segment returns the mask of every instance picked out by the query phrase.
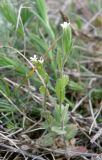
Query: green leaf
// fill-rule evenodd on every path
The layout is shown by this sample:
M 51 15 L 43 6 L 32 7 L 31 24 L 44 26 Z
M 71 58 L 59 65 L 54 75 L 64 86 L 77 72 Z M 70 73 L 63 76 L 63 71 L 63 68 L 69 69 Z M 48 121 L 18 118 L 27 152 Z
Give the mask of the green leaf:
M 67 134 L 66 135 L 66 139 L 68 139 L 69 140 L 74 138 L 77 133 L 77 129 L 76 125 L 70 124 L 69 124 L 66 129 Z
M 57 126 L 60 126 L 63 120 L 63 124 L 65 125 L 68 121 L 68 109 L 69 105 L 63 106 L 65 105 L 61 105 L 61 108 L 58 104 L 55 108 L 54 112 L 55 122 Z
M 80 84 L 71 80 L 69 82 L 69 88 L 75 91 L 83 91 L 84 89 L 84 88 L 83 84 Z
M 59 126 L 61 125 L 62 117 L 61 113 L 61 109 L 59 105 L 58 105 L 56 106 L 55 107 L 54 111 L 55 123 L 58 127 Z
M 42 85 L 39 89 L 41 94 L 44 95 L 46 94 L 46 88 L 43 86 Z
M 58 66 L 59 71 L 61 71 L 63 66 L 63 58 L 61 53 L 59 52 L 57 53 L 56 62 Z
M 50 128 L 52 124 L 53 120 L 53 118 L 50 111 L 43 111 L 42 113 L 42 117 L 44 117 L 46 121 L 44 123 L 44 127 L 46 128 Z
M 68 57 L 71 51 L 72 45 L 72 32 L 70 24 L 71 23 L 63 22 L 68 24 L 67 25 L 64 29 L 63 27 L 63 31 L 62 44 L 64 52 L 65 59 L 67 57 Z M 64 25 L 63 23 L 62 25 Z
M 66 131 L 61 129 L 63 128 L 61 127 L 53 126 L 51 129 L 51 130 L 59 135 L 67 134 L 66 133 Z
M 49 77 L 44 68 L 42 64 L 38 63 L 37 62 L 36 66 L 39 73 L 43 79 L 46 85 L 48 83 L 49 79 Z
M 57 79 L 56 86 L 56 94 L 59 101 L 60 102 L 62 103 L 64 101 L 65 97 L 65 88 L 68 83 L 69 79 L 68 76 L 65 75 L 61 78 Z
M 54 135 L 51 133 L 49 133 L 45 135 L 38 140 L 37 139 L 37 143 L 43 146 L 49 147 L 47 146 L 52 146 L 54 142 Z
M 69 120 L 68 115 L 68 109 L 69 105 L 64 106 L 63 104 L 61 107 L 61 114 L 63 123 L 65 126 L 68 122 L 68 118 Z

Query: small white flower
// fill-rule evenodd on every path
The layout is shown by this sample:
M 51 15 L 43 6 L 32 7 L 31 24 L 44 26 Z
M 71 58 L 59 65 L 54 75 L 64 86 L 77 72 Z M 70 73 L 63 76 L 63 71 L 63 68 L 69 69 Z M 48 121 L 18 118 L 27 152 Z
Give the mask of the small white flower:
M 67 28 L 70 24 L 71 23 L 63 22 L 65 23 L 61 24 L 61 26 L 63 29 L 67 29 Z
M 37 61 L 42 64 L 44 61 L 44 60 L 41 56 L 40 59 Z
M 30 57 L 30 61 L 36 63 L 41 63 L 41 65 L 44 61 L 44 60 L 41 56 L 39 60 L 35 54 L 33 57 Z
M 30 57 L 30 61 L 35 62 L 39 61 L 37 60 L 37 56 L 35 54 L 34 57 Z

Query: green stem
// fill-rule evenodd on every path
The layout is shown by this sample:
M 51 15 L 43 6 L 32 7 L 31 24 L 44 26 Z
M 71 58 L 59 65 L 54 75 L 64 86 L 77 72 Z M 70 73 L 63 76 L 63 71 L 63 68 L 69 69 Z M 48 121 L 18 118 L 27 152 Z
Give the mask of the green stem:
M 44 97 L 44 104 L 43 102 L 44 111 L 46 111 L 46 105 L 47 93 L 47 89 L 46 91 L 47 86 L 48 85 L 46 85 Z

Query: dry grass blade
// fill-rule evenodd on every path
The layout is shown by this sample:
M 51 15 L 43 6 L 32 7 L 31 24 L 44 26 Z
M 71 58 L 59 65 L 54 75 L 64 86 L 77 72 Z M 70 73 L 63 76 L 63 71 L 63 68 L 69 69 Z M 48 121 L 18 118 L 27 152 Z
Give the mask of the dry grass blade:
M 14 104 L 10 98 L 5 95 L 5 93 L 3 93 L 0 89 L 0 93 L 13 105 L 18 112 L 30 121 L 34 123 L 34 121 L 30 119 L 30 118 L 25 115 L 25 113 L 24 113 Z
M 18 153 L 24 156 L 25 157 L 29 157 L 35 159 L 39 158 L 39 160 L 46 160 L 40 156 L 36 156 L 25 151 L 20 150 L 22 149 L 17 149 L 8 145 L 0 143 L 0 146 L 4 148 L 5 148 L 10 152 Z
M 18 149 L 19 149 L 19 148 L 13 140 L 13 139 L 8 138 L 8 137 L 1 133 L 0 132 L 0 136 L 5 140 L 7 140 Z
M 100 136 L 101 138 L 102 132 L 102 128 L 100 128 L 98 132 L 95 134 L 91 140 L 91 143 L 94 143 Z

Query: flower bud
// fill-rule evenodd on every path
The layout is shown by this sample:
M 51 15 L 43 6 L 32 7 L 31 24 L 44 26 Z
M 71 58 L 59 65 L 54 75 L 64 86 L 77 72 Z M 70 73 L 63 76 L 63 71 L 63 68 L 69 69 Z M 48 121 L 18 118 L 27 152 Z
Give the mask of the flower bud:
M 62 44 L 64 52 L 64 55 L 70 54 L 72 45 L 72 32 L 71 28 L 70 23 L 64 22 L 65 23 L 61 24 L 61 26 L 63 29 L 63 35 L 62 40 L 63 38 Z

